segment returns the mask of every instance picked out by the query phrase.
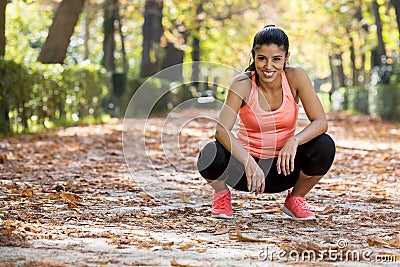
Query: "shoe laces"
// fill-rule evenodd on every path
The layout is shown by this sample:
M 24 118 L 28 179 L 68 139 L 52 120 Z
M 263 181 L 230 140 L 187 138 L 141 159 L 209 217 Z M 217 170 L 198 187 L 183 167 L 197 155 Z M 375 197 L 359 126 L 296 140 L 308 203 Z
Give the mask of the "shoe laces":
M 299 207 L 300 209 L 304 210 L 308 210 L 308 209 L 305 198 L 303 197 L 294 197 L 294 199 L 296 203 Z
M 229 206 L 230 199 L 229 194 L 230 193 L 227 193 L 223 195 L 218 195 L 216 199 L 215 198 L 215 203 L 218 208 L 224 208 Z

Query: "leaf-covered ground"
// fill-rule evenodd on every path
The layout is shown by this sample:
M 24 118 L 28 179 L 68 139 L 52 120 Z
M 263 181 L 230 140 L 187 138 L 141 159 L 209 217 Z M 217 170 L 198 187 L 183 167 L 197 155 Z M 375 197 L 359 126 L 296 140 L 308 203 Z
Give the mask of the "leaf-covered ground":
M 200 146 L 212 138 L 215 125 L 213 121 L 202 116 L 216 117 L 213 111 L 197 111 L 176 114 L 173 118 L 153 118 L 146 122 L 139 119 L 127 121 L 115 121 L 109 124 L 74 127 L 41 133 L 0 139 L 0 266 L 285 266 L 289 265 L 320 266 L 368 266 L 372 265 L 396 266 L 400 260 L 400 128 L 398 124 L 384 123 L 362 115 L 329 114 L 329 134 L 336 140 L 337 152 L 333 168 L 308 195 L 309 207 L 316 212 L 318 217 L 316 221 L 299 222 L 290 219 L 279 210 L 286 193 L 255 195 L 233 190 L 234 220 L 218 220 L 210 217 L 211 190 L 195 170 L 195 162 Z M 304 115 L 299 120 L 299 129 L 305 124 Z M 140 129 L 146 123 L 146 132 Z M 124 146 L 122 141 L 124 129 Z

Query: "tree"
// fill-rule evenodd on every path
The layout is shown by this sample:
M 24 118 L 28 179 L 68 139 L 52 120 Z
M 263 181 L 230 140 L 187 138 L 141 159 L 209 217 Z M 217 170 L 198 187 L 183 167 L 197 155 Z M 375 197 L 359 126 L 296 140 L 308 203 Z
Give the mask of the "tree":
M 114 55 L 115 47 L 115 28 L 114 23 L 117 18 L 118 10 L 118 0 L 105 0 L 104 5 L 104 14 L 103 31 L 104 35 L 103 46 L 103 59 L 102 63 L 107 71 L 114 71 L 115 69 Z
M 8 0 L 0 0 L 0 57 L 4 57 L 5 53 L 6 40 L 5 33 L 5 19 L 6 6 L 8 2 Z
M 390 2 L 391 4 L 394 8 L 395 9 L 397 22 L 399 35 L 399 43 L 400 41 L 400 1 L 396 0 L 391 0 Z
M 385 44 L 383 40 L 382 30 L 382 23 L 379 11 L 380 7 L 380 6 L 377 1 L 378 0 L 373 0 L 372 2 L 372 6 L 375 19 L 375 23 L 377 28 L 376 30 L 378 42 L 378 45 L 375 56 L 373 59 L 372 65 L 375 66 L 381 66 L 382 64 L 382 59 L 387 56 L 386 55 L 386 51 Z
M 144 77 L 151 76 L 158 72 L 161 68 L 164 55 L 163 54 L 163 50 L 160 44 L 161 37 L 163 33 L 162 16 L 163 18 L 163 0 L 146 0 L 144 12 L 144 23 L 142 28 L 143 38 L 141 67 L 140 72 L 140 77 Z
M 39 55 L 38 60 L 43 63 L 63 63 L 71 37 L 74 31 L 74 28 L 82 11 L 85 0 L 63 0 L 60 4 L 56 12 L 46 40 Z

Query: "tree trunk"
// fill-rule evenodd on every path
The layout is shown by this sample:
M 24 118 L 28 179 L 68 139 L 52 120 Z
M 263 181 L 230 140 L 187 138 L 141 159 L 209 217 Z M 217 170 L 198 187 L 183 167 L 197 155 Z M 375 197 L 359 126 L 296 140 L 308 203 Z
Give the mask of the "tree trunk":
M 374 0 L 372 3 L 374 15 L 375 17 L 375 23 L 377 27 L 378 46 L 377 51 L 378 55 L 377 55 L 379 59 L 377 63 L 380 67 L 382 64 L 382 60 L 386 55 L 385 42 L 384 44 L 382 33 L 382 25 L 381 18 L 379 13 L 379 9 L 380 7 L 376 0 Z
M 163 53 L 162 49 L 160 45 L 160 39 L 163 33 L 162 18 L 163 0 L 146 0 L 144 14 L 144 23 L 142 28 L 143 36 L 143 45 L 141 67 L 140 73 L 140 77 L 144 77 L 151 76 L 158 72 L 162 65 Z
M 6 38 L 5 35 L 5 18 L 6 6 L 8 2 L 8 0 L 0 0 L 0 57 L 4 57 L 5 55 Z
M 346 87 L 346 78 L 344 72 L 342 54 L 344 53 L 338 53 L 334 54 L 334 66 L 336 67 L 338 80 L 338 88 L 345 87 Z
M 102 63 L 107 71 L 115 71 L 115 61 L 114 57 L 115 45 L 115 28 L 114 23 L 117 18 L 118 4 L 118 0 L 105 0 L 104 5 L 104 15 L 103 30 L 104 34 L 103 47 L 103 59 Z
M 355 60 L 356 55 L 355 57 L 354 41 L 349 30 L 348 28 L 347 31 L 349 37 L 350 45 L 349 50 L 350 48 L 350 57 L 352 72 L 352 86 L 357 86 L 358 84 L 357 70 Z
M 86 0 L 84 8 L 85 12 L 85 21 L 84 25 L 85 25 L 84 44 L 84 58 L 85 60 L 89 59 L 89 47 L 88 42 L 90 38 L 89 26 L 91 21 L 90 8 L 90 0 Z
M 173 43 L 168 42 L 168 43 L 165 49 L 166 53 L 166 56 L 162 66 L 164 68 L 162 69 L 167 68 L 176 65 L 174 71 L 175 69 L 174 73 L 176 73 L 175 77 L 170 77 L 174 79 L 173 80 L 177 81 L 181 81 L 183 80 L 182 71 L 182 65 L 184 58 L 184 51 L 179 49 L 175 47 Z
M 3 90 L 5 89 L 1 90 L 0 91 L 0 133 L 9 133 L 10 131 L 10 125 L 8 105 L 7 99 L 5 95 L 2 95 L 4 91 Z M 0 0 L 0 57 L 4 57 L 5 53 L 6 38 L 5 37 L 5 18 L 6 6 L 8 2 L 8 0 Z
M 337 88 L 336 89 L 335 75 L 335 69 L 333 63 L 333 56 L 331 55 L 329 55 L 329 63 L 331 75 L 331 85 L 330 96 Z
M 39 61 L 46 64 L 57 63 L 63 63 L 71 37 L 74 31 L 74 28 L 78 20 L 79 16 L 82 11 L 84 2 L 86 0 L 63 0 L 59 6 L 54 16 L 53 23 L 49 29 L 49 33 L 40 53 L 38 60 Z
M 10 131 L 9 109 L 7 100 L 3 95 L 0 100 L 0 133 L 9 133 Z
M 119 14 L 119 4 L 118 3 L 117 12 L 118 30 L 120 35 L 121 43 L 122 61 L 123 69 L 123 73 L 125 73 L 125 75 L 128 71 L 128 66 L 126 53 L 125 44 L 125 38 L 122 31 L 122 25 L 121 18 Z
M 391 0 L 390 4 L 394 7 L 396 15 L 397 22 L 399 34 L 399 37 L 400 38 L 400 2 L 399 0 Z M 400 39 L 399 38 L 399 44 L 400 43 Z
M 192 48 L 192 61 L 194 62 L 192 68 L 192 81 L 194 86 L 199 90 L 199 83 L 198 83 L 200 76 L 199 78 L 200 73 L 199 69 L 200 53 L 200 36 L 199 36 L 201 25 L 203 21 L 199 19 L 199 15 L 203 12 L 203 7 L 201 2 L 200 2 L 196 10 L 196 14 L 197 18 L 196 26 L 194 29 L 193 39 Z

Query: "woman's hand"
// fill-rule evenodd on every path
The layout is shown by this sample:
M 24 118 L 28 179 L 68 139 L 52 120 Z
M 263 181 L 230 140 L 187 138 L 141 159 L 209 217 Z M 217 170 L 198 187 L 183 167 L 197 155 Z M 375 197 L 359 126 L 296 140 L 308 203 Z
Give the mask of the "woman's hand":
M 298 141 L 294 136 L 290 138 L 289 138 L 281 150 L 280 150 L 277 161 L 277 170 L 278 174 L 279 174 L 283 173 L 285 176 L 290 174 L 290 173 L 294 171 L 294 162 L 297 150 L 298 145 Z
M 264 192 L 265 186 L 265 177 L 264 173 L 257 163 L 255 161 L 252 157 L 246 165 L 245 169 L 247 180 L 247 184 L 249 192 L 255 192 L 256 195 Z

